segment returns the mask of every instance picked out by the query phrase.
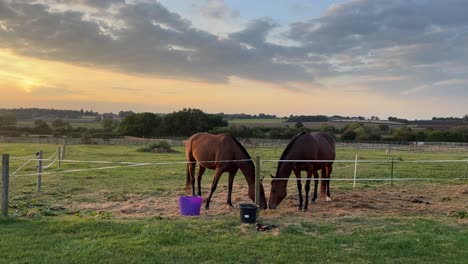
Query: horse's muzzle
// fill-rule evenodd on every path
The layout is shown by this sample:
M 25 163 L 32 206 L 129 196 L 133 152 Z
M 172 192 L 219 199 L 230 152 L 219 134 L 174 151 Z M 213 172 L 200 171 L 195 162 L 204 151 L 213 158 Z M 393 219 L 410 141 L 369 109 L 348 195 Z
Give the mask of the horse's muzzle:
M 275 204 L 271 204 L 270 202 L 269 207 L 271 209 L 276 209 L 277 205 Z

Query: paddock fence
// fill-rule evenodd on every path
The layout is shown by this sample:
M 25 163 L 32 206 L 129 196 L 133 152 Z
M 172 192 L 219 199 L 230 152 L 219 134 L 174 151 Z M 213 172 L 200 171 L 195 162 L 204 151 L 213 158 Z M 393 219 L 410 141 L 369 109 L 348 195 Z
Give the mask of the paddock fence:
M 331 181 L 352 182 L 354 188 L 358 182 L 366 181 L 371 182 L 388 182 L 392 184 L 397 181 L 466 182 L 468 171 L 468 159 L 438 160 L 407 160 L 389 159 L 361 160 L 356 153 L 355 159 L 341 160 L 272 160 L 266 159 L 262 160 L 259 155 L 254 159 L 202 161 L 198 163 L 208 163 L 213 162 L 218 163 L 227 162 L 231 163 L 250 162 L 255 162 L 256 201 L 259 205 L 260 182 L 277 180 L 282 181 L 291 181 L 306 180 L 305 177 L 298 178 L 287 175 L 270 178 L 265 175 L 274 174 L 280 163 L 324 163 L 334 162 L 334 170 L 332 178 L 324 179 Z M 12 157 L 8 154 L 2 154 L 2 215 L 8 215 L 9 183 L 12 177 L 37 177 L 37 192 L 41 192 L 42 183 L 42 177 L 55 174 L 63 175 L 89 171 L 113 170 L 120 168 L 134 168 L 146 166 L 168 166 L 183 165 L 195 162 L 188 162 L 184 160 L 149 162 L 82 160 L 64 159 L 68 154 L 65 145 L 48 157 L 44 159 L 42 149 L 30 156 Z M 67 167 L 67 164 L 90 164 L 97 165 L 100 167 Z M 10 164 L 13 160 L 16 164 L 16 168 L 10 174 Z M 422 175 L 410 177 L 414 171 L 419 172 L 423 171 Z M 311 177 L 307 180 L 325 180 Z M 450 166 L 441 168 L 441 164 Z
M 23 143 L 46 144 L 61 144 L 75 145 L 82 144 L 105 145 L 116 145 L 143 146 L 166 141 L 172 147 L 183 147 L 187 138 L 164 137 L 166 138 L 141 138 L 133 137 L 111 138 L 74 138 L 52 137 L 6 137 L 0 136 L 0 143 Z M 425 142 L 403 141 L 386 141 L 364 142 L 341 141 L 337 140 L 336 145 L 336 149 L 374 150 L 382 150 L 389 154 L 393 151 L 435 152 L 468 152 L 468 143 L 456 142 Z M 245 147 L 252 148 L 274 148 L 281 152 L 281 148 L 285 148 L 290 141 L 285 139 L 269 139 L 247 138 L 239 138 L 239 140 Z

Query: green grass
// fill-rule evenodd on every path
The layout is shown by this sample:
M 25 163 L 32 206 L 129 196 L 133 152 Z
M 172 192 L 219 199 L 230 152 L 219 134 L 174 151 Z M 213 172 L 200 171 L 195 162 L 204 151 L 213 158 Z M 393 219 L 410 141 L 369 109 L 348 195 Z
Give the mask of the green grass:
M 109 212 L 88 210 L 75 211 L 72 206 L 77 203 L 101 203 L 126 200 L 127 194 L 137 194 L 172 199 L 184 193 L 185 179 L 185 164 L 171 164 L 107 170 L 43 175 L 42 194 L 36 193 L 36 176 L 12 176 L 10 186 L 10 218 L 0 219 L 0 263 L 221 263 L 309 263 L 313 262 L 350 263 L 464 263 L 468 257 L 468 234 L 464 211 L 457 217 L 440 215 L 426 216 L 402 214 L 343 217 L 307 217 L 294 215 L 271 218 L 260 216 L 260 220 L 279 226 L 279 231 L 257 232 L 252 225 L 239 224 L 238 214 L 203 215 L 199 217 L 169 217 L 156 215 L 144 217 L 139 220 L 118 217 Z M 67 159 L 84 160 L 151 162 L 184 161 L 184 148 L 175 148 L 179 153 L 153 153 L 137 152 L 138 146 L 68 145 Z M 394 177 L 438 177 L 445 180 L 463 175 L 466 164 L 425 163 L 421 164 L 396 163 Z M 59 146 L 50 144 L 0 144 L 0 151 L 11 155 L 11 172 L 25 162 L 14 158 L 33 154 L 41 148 L 46 158 L 53 154 Z M 467 159 L 467 153 L 433 153 L 393 152 L 394 157 L 402 160 Z M 390 169 L 387 164 L 358 164 L 358 177 L 389 177 Z M 357 152 L 359 159 L 388 159 L 384 151 L 339 150 L 337 159 L 354 159 Z M 252 156 L 260 155 L 264 160 L 279 158 L 283 149 L 259 148 L 248 150 Z M 337 163 L 332 178 L 352 177 L 354 168 L 352 163 Z M 88 168 L 110 165 L 73 163 L 63 163 L 61 170 Z M 275 174 L 276 163 L 263 162 L 261 167 L 262 175 Z M 207 194 L 211 182 L 212 172 L 208 170 L 203 181 L 203 193 Z M 352 182 L 333 182 L 332 188 L 352 188 Z M 31 163 L 17 174 L 27 174 L 36 172 L 35 164 Z M 367 186 L 389 184 L 378 182 L 360 182 L 358 186 Z M 244 178 L 238 175 L 234 181 L 244 185 Z M 295 184 L 289 184 L 290 193 L 296 195 Z M 227 176 L 223 175 L 219 186 L 227 184 Z M 441 184 L 461 184 L 461 181 L 441 182 Z M 57 210 L 51 210 L 56 204 L 65 208 Z M 269 190 L 269 182 L 265 178 L 265 188 Z M 55 165 L 45 172 L 58 169 Z
M 466 226 L 434 220 L 418 218 L 373 218 L 307 219 L 287 219 L 294 222 L 278 222 L 279 232 L 258 233 L 252 225 L 240 225 L 237 219 L 226 218 L 212 219 L 202 217 L 196 218 L 163 219 L 159 218 L 139 221 L 70 217 L 59 217 L 34 221 L 5 219 L 0 221 L 0 231 L 2 235 L 0 242 L 0 262 L 7 263 L 200 263 L 326 263 L 464 263 L 468 256 L 466 248 L 468 237 Z

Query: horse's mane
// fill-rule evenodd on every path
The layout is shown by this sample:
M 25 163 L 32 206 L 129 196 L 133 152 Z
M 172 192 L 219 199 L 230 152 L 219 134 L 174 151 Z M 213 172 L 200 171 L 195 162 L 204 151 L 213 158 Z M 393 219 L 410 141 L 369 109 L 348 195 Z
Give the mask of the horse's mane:
M 240 148 L 241 150 L 247 158 L 248 159 L 252 159 L 251 157 L 243 145 L 233 136 L 229 134 L 229 135 L 237 144 Z M 255 167 L 253 161 L 248 162 L 254 167 Z
M 293 137 L 286 147 L 282 154 L 280 158 L 280 160 L 283 160 L 289 152 L 292 147 L 297 139 L 301 136 L 307 133 L 305 132 L 301 132 Z M 278 175 L 280 167 L 285 163 L 281 161 L 277 168 L 277 172 L 276 175 Z
M 234 136 L 230 135 L 241 149 L 244 154 L 245 154 L 248 159 L 251 159 L 251 157 L 247 151 L 244 147 Z

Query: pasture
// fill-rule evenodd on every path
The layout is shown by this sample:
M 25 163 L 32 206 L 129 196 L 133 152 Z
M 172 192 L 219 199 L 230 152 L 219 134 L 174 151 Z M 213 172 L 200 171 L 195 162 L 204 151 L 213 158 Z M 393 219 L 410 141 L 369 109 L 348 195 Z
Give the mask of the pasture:
M 240 224 L 238 204 L 251 201 L 247 198 L 247 187 L 240 171 L 236 176 L 233 195 L 234 209 L 226 205 L 227 189 L 227 175 L 223 175 L 208 210 L 203 209 L 199 217 L 179 217 L 177 197 L 184 194 L 186 164 L 169 162 L 185 160 L 183 148 L 175 147 L 180 153 L 139 153 L 136 146 L 68 145 L 66 160 L 165 163 L 138 167 L 125 167 L 121 164 L 63 163 L 59 170 L 55 164 L 44 172 L 59 172 L 43 175 L 41 194 L 36 192 L 36 176 L 30 174 L 36 172 L 35 163 L 28 164 L 10 179 L 10 218 L 0 219 L 0 263 L 86 263 L 90 262 L 111 263 L 185 263 L 194 262 L 217 263 L 291 263 L 327 262 L 338 263 L 391 263 L 400 262 L 463 263 L 468 257 L 467 245 L 468 185 L 463 179 L 466 163 L 406 163 L 417 160 L 459 160 L 468 158 L 468 153 L 393 152 L 394 160 L 401 161 L 394 164 L 394 187 L 387 181 L 357 181 L 355 189 L 351 181 L 331 181 L 332 204 L 320 200 L 305 212 L 297 211 L 297 190 L 294 180 L 288 183 L 288 195 L 276 210 L 267 210 L 260 213 L 258 222 L 278 226 L 269 231 L 257 232 L 254 225 Z M 26 161 L 12 158 L 31 155 L 42 149 L 46 158 L 53 154 L 59 146 L 51 144 L 0 144 L 1 152 L 12 155 L 10 174 Z M 382 163 L 358 163 L 358 178 L 391 178 L 390 162 Z M 390 160 L 384 151 L 343 149 L 337 149 L 337 160 L 354 160 L 356 153 L 360 160 Z M 274 174 L 277 163 L 266 160 L 277 160 L 282 153 L 271 148 L 247 149 L 252 157 L 259 155 L 264 161 L 261 166 L 262 176 Z M 352 179 L 354 171 L 354 163 L 336 163 L 332 178 Z M 202 181 L 204 197 L 208 195 L 213 173 L 207 170 Z M 95 168 L 105 166 L 122 166 L 114 169 L 74 172 L 62 172 L 74 169 Z M 270 190 L 269 180 L 265 177 L 264 184 L 267 198 Z M 398 178 L 420 178 L 424 181 L 398 181 Z

